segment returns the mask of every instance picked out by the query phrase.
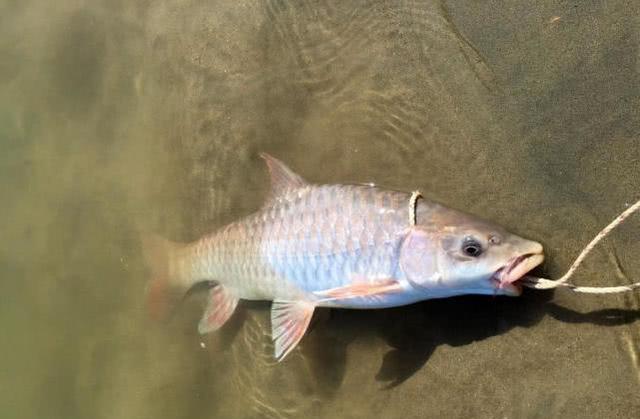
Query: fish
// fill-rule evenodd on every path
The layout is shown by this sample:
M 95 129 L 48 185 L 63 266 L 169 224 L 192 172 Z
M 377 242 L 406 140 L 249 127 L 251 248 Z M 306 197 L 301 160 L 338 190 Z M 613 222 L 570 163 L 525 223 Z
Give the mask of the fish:
M 148 306 L 154 317 L 165 317 L 173 305 L 171 295 L 184 295 L 199 283 L 209 284 L 206 308 L 197 328 L 203 334 L 218 330 L 232 316 L 240 300 L 271 300 L 271 325 L 275 359 L 281 361 L 296 347 L 306 332 L 316 308 L 379 309 L 406 305 L 425 300 L 469 294 L 519 296 L 523 289 L 517 282 L 544 260 L 543 246 L 538 242 L 522 238 L 493 223 L 411 193 L 380 188 L 372 184 L 316 184 L 308 182 L 278 159 L 262 152 L 270 176 L 271 190 L 263 206 L 257 211 L 191 243 L 176 243 L 155 235 L 144 236 L 142 246 L 151 275 L 147 289 Z

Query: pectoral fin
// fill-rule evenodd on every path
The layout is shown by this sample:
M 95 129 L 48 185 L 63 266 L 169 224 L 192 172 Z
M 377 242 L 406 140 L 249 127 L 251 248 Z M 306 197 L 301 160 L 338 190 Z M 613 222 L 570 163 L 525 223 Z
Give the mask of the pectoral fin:
M 217 330 L 231 317 L 238 303 L 239 299 L 232 294 L 229 290 L 221 285 L 217 285 L 209 291 L 208 302 L 206 310 L 198 326 L 199 333 L 204 334 Z
M 372 282 L 358 282 L 349 285 L 316 292 L 313 294 L 333 300 L 361 297 L 366 297 L 377 296 L 404 291 L 401 285 L 396 279 L 387 278 L 389 279 L 382 279 Z
M 275 357 L 278 361 L 282 361 L 288 353 L 292 351 L 301 339 L 309 325 L 311 319 L 315 308 L 315 304 L 304 301 L 274 301 L 271 310 L 272 337 L 275 347 Z

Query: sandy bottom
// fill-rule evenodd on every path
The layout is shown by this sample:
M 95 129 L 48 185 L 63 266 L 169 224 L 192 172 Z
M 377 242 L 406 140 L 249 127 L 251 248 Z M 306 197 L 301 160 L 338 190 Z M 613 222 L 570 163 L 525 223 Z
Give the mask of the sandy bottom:
M 188 298 L 168 324 L 152 323 L 144 311 L 145 270 L 142 265 L 137 230 L 150 229 L 175 240 L 192 240 L 259 207 L 267 190 L 267 176 L 257 153 L 267 150 L 313 182 L 373 182 L 397 189 L 422 191 L 424 195 L 491 220 L 545 245 L 547 261 L 539 272 L 552 278 L 561 275 L 585 243 L 637 196 L 640 177 L 640 95 L 638 2 L 427 1 L 384 4 L 377 2 L 262 2 L 165 0 L 145 2 L 67 0 L 63 2 L 9 1 L 0 6 L 0 237 L 0 416 L 8 418 L 215 418 L 636 417 L 640 407 L 639 325 L 640 293 L 602 297 L 529 291 L 519 298 L 462 297 L 379 311 L 320 311 L 299 348 L 282 365 L 272 362 L 267 303 L 244 305 L 222 332 L 201 338 L 195 329 L 204 303 L 201 293 Z M 640 278 L 640 216 L 635 216 L 598 248 L 574 278 L 579 284 L 625 284 Z

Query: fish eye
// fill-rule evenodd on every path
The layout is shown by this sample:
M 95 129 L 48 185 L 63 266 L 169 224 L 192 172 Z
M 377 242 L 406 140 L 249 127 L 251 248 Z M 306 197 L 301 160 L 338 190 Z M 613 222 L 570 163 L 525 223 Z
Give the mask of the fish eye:
M 462 250 L 465 255 L 473 257 L 479 257 L 482 253 L 482 247 L 480 243 L 474 238 L 470 237 L 465 239 L 462 246 Z

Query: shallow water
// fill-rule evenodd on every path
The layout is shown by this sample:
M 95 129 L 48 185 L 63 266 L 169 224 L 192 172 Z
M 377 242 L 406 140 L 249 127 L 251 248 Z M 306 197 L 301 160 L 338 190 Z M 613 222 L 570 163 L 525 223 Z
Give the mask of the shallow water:
M 558 278 L 592 236 L 637 197 L 640 178 L 640 4 L 636 2 L 420 1 L 391 2 L 81 1 L 7 1 L 0 4 L 0 212 L 0 330 L 0 413 L 3 418 L 166 418 L 547 417 L 636 417 L 640 407 L 640 294 L 601 297 L 530 291 L 520 298 L 467 297 L 433 301 L 389 310 L 320 312 L 299 348 L 281 365 L 271 359 L 267 304 L 247 304 L 221 333 L 200 338 L 195 328 L 202 308 L 202 294 L 189 297 L 168 325 L 150 322 L 143 306 L 145 278 L 136 230 L 149 228 L 176 240 L 191 240 L 259 207 L 269 186 L 258 152 L 271 152 L 313 182 L 371 181 L 394 188 L 420 191 L 432 198 L 482 216 L 546 245 L 547 261 L 541 273 Z M 640 216 L 634 216 L 597 249 L 574 278 L 580 284 L 624 284 L 640 278 Z

